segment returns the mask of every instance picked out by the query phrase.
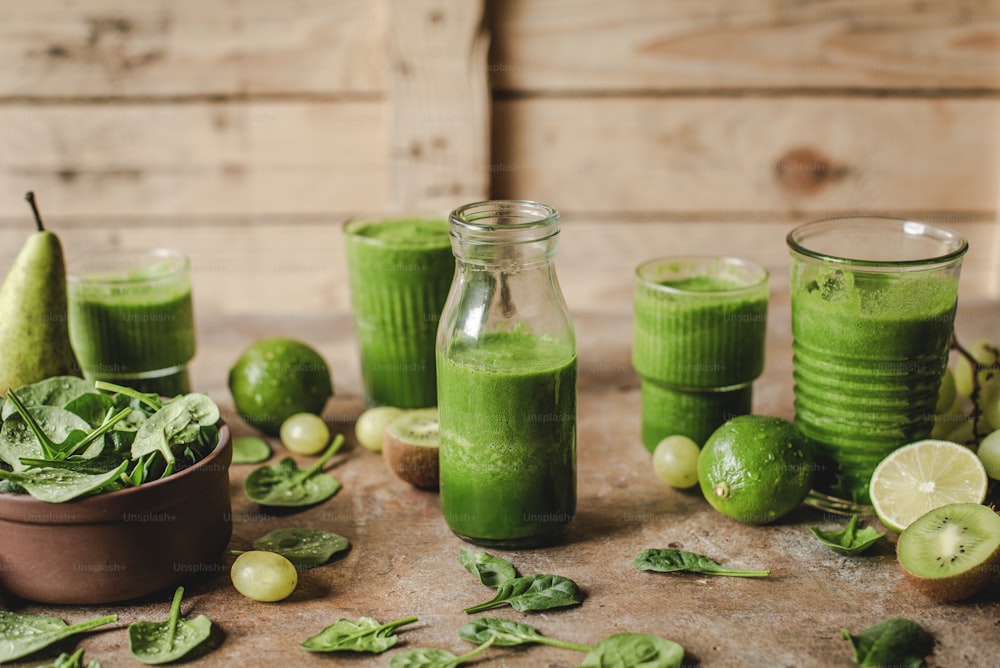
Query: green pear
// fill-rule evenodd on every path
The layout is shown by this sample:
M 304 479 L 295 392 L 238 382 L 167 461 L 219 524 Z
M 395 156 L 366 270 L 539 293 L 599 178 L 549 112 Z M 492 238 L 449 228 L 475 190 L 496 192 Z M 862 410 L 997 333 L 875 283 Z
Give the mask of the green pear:
M 6 395 L 7 391 L 57 375 L 80 375 L 80 369 L 70 342 L 68 324 L 66 274 L 63 250 L 58 237 L 44 228 L 35 203 L 33 193 L 28 192 L 27 198 L 34 211 L 37 229 L 24 245 L 0 288 L 0 395 Z

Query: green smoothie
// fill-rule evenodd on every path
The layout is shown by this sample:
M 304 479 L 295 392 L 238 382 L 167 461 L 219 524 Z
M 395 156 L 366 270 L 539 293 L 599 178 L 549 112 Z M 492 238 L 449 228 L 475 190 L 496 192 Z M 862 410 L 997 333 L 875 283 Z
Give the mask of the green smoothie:
M 881 459 L 901 445 L 927 437 L 931 431 L 940 380 L 946 366 L 956 306 L 957 275 L 922 272 L 891 274 L 865 273 L 807 263 L 792 265 L 792 310 L 796 422 L 803 434 L 815 444 L 821 463 L 817 491 L 859 504 L 868 504 L 868 485 L 872 471 Z
M 576 353 L 567 343 L 515 332 L 486 334 L 474 347 L 455 343 L 447 360 L 439 357 L 440 463 L 440 492 L 443 514 L 452 531 L 469 542 L 498 547 L 527 547 L 548 542 L 561 536 L 575 514 L 576 418 Z
M 87 379 L 105 380 L 168 397 L 189 391 L 187 364 L 195 356 L 196 346 L 190 279 L 186 257 L 166 250 L 131 260 L 129 255 L 115 255 L 93 261 L 119 263 L 116 268 L 71 273 L 69 280 L 69 322 L 72 345 Z
M 349 221 L 344 227 L 352 307 L 359 345 L 366 404 L 413 408 L 435 406 L 437 401 L 435 354 L 435 340 L 439 319 L 450 288 L 455 269 L 447 222 L 442 220 L 407 219 Z
M 767 273 L 763 270 L 739 261 L 708 258 L 652 261 L 639 266 L 633 300 L 633 366 L 642 379 L 642 438 L 644 446 L 651 451 L 666 435 L 685 435 L 700 444 L 725 420 L 751 412 L 752 382 L 763 371 L 768 299 Z

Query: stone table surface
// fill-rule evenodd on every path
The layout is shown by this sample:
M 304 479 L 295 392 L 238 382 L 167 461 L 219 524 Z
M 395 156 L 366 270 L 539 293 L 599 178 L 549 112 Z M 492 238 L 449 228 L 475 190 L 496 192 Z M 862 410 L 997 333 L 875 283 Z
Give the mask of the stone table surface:
M 527 622 L 548 636 L 589 645 L 612 633 L 632 630 L 676 640 L 686 648 L 685 666 L 844 667 L 855 665 L 841 629 L 857 632 L 887 617 L 907 617 L 923 625 L 936 639 L 930 666 L 1000 666 L 1000 586 L 995 585 L 968 602 L 935 604 L 907 586 L 894 558 L 894 540 L 884 540 L 863 557 L 841 557 L 823 547 L 808 532 L 811 524 L 833 529 L 845 521 L 806 506 L 772 526 L 746 526 L 714 512 L 697 491 L 678 492 L 659 482 L 639 441 L 639 383 L 629 364 L 631 321 L 627 305 L 616 304 L 602 313 L 574 314 L 579 343 L 578 513 L 563 545 L 502 553 L 524 574 L 548 572 L 568 576 L 581 585 L 588 598 L 578 607 L 541 613 L 519 613 L 504 607 L 488 614 Z M 491 592 L 463 569 L 457 556 L 464 543 L 446 529 L 435 493 L 416 490 L 393 476 L 378 455 L 360 447 L 353 436 L 353 422 L 363 410 L 354 336 L 348 313 L 325 317 L 284 319 L 199 320 L 200 349 L 192 370 L 194 388 L 210 393 L 221 405 L 237 436 L 255 433 L 234 415 L 225 375 L 243 347 L 263 336 L 288 335 L 307 341 L 323 353 L 333 369 L 336 394 L 326 408 L 325 419 L 348 440 L 332 471 L 345 485 L 334 499 L 300 512 L 272 515 L 246 499 L 241 486 L 251 466 L 231 467 L 234 533 L 230 549 L 246 549 L 255 538 L 279 527 L 302 526 L 334 531 L 351 539 L 351 551 L 329 565 L 303 572 L 294 595 L 279 603 L 257 603 L 236 593 L 227 576 L 233 557 L 224 556 L 217 569 L 188 581 L 183 615 L 206 614 L 217 625 L 217 649 L 190 664 L 200 666 L 386 666 L 395 652 L 416 647 L 441 647 L 460 655 L 472 648 L 455 634 L 468 619 L 462 608 L 487 600 Z M 125 628 L 132 621 L 165 619 L 172 591 L 138 601 L 100 606 L 56 606 L 6 599 L 5 607 L 22 613 L 55 615 L 71 623 L 116 612 L 121 621 L 70 643 L 106 668 L 141 665 L 130 656 Z M 386 621 L 412 615 L 420 621 L 399 631 L 400 644 L 382 655 L 315 655 L 300 648 L 298 643 L 340 618 L 367 616 Z M 788 295 L 772 295 L 766 370 L 755 386 L 754 412 L 793 417 Z M 639 572 L 631 562 L 644 548 L 669 546 L 702 553 L 733 567 L 772 570 L 764 580 Z M 491 649 L 474 665 L 570 667 L 580 662 L 582 653 L 543 646 Z M 956 328 L 963 341 L 986 337 L 1000 342 L 1000 313 L 997 302 L 982 300 L 960 304 Z M 274 439 L 274 459 L 286 454 Z M 41 665 L 38 659 L 17 665 Z

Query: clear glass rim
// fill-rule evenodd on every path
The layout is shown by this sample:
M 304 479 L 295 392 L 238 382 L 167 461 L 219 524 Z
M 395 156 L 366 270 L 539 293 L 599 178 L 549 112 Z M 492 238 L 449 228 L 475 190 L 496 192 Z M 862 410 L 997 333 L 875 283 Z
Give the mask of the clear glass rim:
M 952 229 L 943 226 L 905 218 L 872 215 L 827 217 L 800 225 L 787 234 L 786 243 L 793 253 L 825 263 L 831 263 L 864 268 L 893 268 L 926 269 L 954 264 L 964 256 L 969 247 L 967 240 Z M 847 227 L 858 228 L 862 226 L 879 226 L 884 231 L 897 231 L 904 235 L 918 236 L 937 241 L 947 251 L 939 254 L 908 259 L 888 260 L 869 259 L 826 253 L 810 248 L 806 245 L 809 240 L 831 231 Z
M 664 293 L 702 298 L 707 297 L 722 297 L 743 295 L 766 286 L 770 277 L 768 270 L 756 262 L 743 258 L 732 256 L 709 256 L 667 256 L 647 260 L 639 264 L 635 270 L 635 278 L 643 287 Z M 748 272 L 752 275 L 756 275 L 756 280 L 731 290 L 705 291 L 687 289 L 663 284 L 650 279 L 643 273 L 655 266 L 660 266 L 667 263 L 685 263 L 695 265 L 711 264 L 719 266 L 734 267 Z
M 423 213 L 411 215 L 367 215 L 353 216 L 344 221 L 341 227 L 345 237 L 351 239 L 352 243 L 357 243 L 371 246 L 397 249 L 450 247 L 450 241 L 447 234 L 449 220 L 444 216 Z M 441 244 L 418 243 L 401 243 L 381 237 L 374 237 L 357 234 L 355 229 L 364 225 L 378 225 L 386 223 L 391 224 L 400 222 L 441 224 L 442 228 Z
M 536 243 L 559 235 L 559 213 L 554 207 L 532 200 L 500 199 L 469 203 L 454 209 L 448 217 L 452 237 L 466 243 L 481 244 L 501 244 Z
M 67 269 L 67 281 L 74 285 L 99 286 L 123 286 L 154 285 L 159 283 L 175 281 L 179 277 L 184 275 L 190 270 L 190 260 L 187 255 L 178 250 L 169 248 L 135 248 L 99 252 L 70 263 Z M 129 276 L 129 270 L 141 270 L 152 264 L 169 261 L 170 272 L 148 276 Z

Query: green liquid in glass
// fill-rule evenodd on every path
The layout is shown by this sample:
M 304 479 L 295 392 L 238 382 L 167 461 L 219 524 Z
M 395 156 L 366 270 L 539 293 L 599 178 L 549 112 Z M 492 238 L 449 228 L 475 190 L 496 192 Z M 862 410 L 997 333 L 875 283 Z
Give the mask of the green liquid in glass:
M 349 273 L 351 301 L 359 344 L 366 402 L 370 405 L 389 405 L 401 408 L 433 407 L 437 401 L 435 358 L 435 341 L 439 319 L 450 288 L 455 268 L 446 221 L 400 219 L 395 220 L 349 223 L 345 236 Z
M 868 274 L 799 264 L 793 270 L 792 307 L 796 424 L 816 446 L 822 470 L 815 487 L 819 492 L 860 504 L 869 504 L 868 485 L 875 466 L 895 448 L 930 435 L 939 385 L 947 362 L 956 305 L 957 276 L 920 273 L 889 275 Z
M 462 538 L 485 546 L 524 547 L 547 543 L 562 535 L 575 514 L 576 418 L 576 353 L 564 343 L 517 333 L 489 334 L 474 347 L 454 349 L 448 359 L 439 361 L 440 423 L 440 494 L 443 513 L 450 528 Z

